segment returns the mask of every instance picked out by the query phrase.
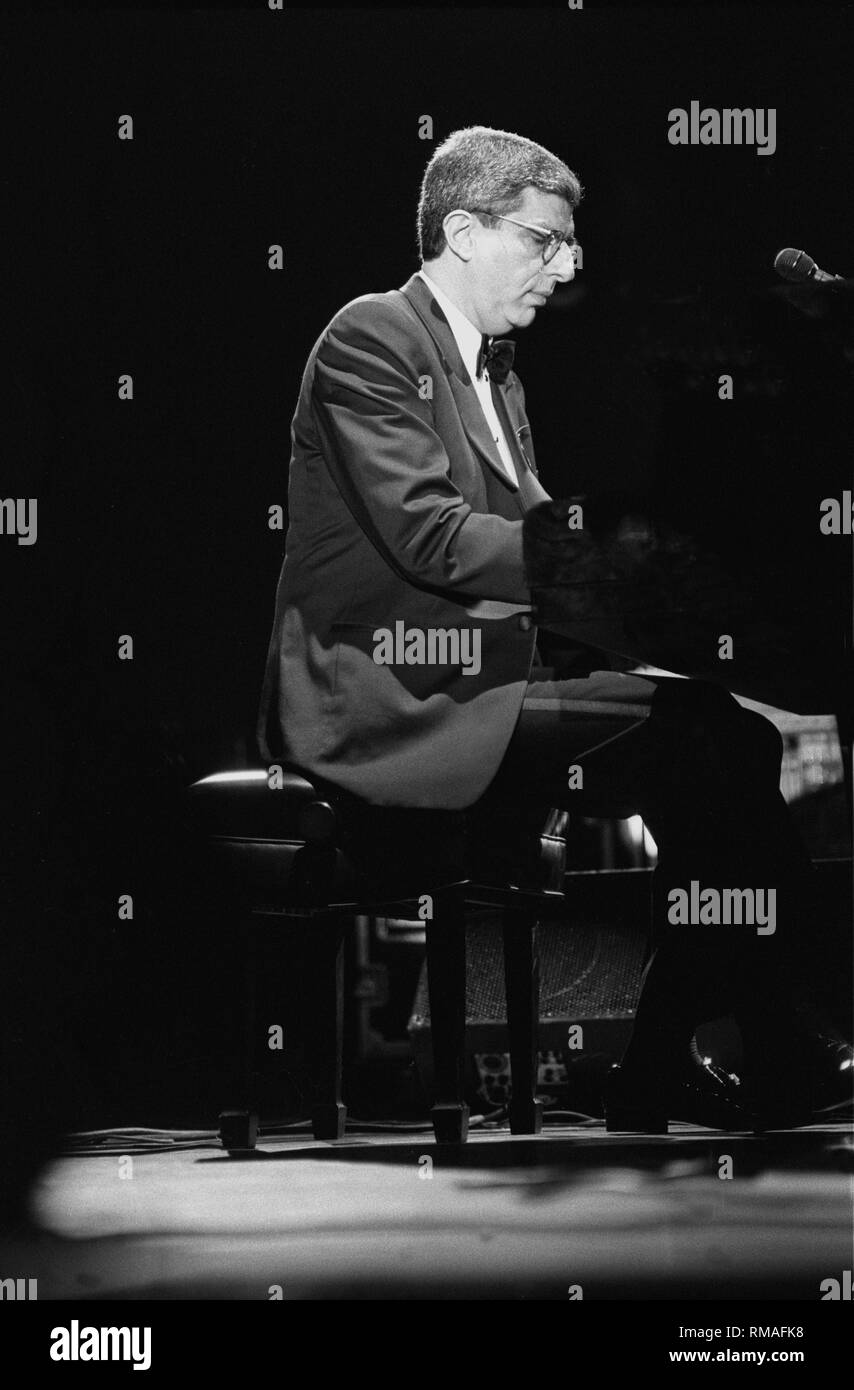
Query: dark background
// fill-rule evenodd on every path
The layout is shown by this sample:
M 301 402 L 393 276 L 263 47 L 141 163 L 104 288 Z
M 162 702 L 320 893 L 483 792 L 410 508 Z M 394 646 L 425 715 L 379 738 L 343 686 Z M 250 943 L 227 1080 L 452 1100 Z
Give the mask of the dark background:
M 607 7 L 590 2 L 584 10 L 541 9 L 129 12 L 19 12 L 3 24 L 4 190 L 12 220 L 5 319 L 11 348 L 2 495 L 39 497 L 39 542 L 26 549 L 3 537 L 5 656 L 14 691 L 3 764 L 13 907 L 10 911 L 14 1045 L 60 1078 L 71 1123 L 132 1122 L 190 1103 L 221 1044 L 225 928 L 193 867 L 183 790 L 193 778 L 254 759 L 252 737 L 284 536 L 267 528 L 267 507 L 286 502 L 290 423 L 307 354 L 335 310 L 358 294 L 400 286 L 417 267 L 414 215 L 422 172 L 436 144 L 458 126 L 486 123 L 542 142 L 578 171 L 587 192 L 576 219 L 585 262 L 572 287 L 519 338 L 517 353 L 542 479 L 551 494 L 639 492 L 735 558 L 756 546 L 790 554 L 793 589 L 828 564 L 815 603 L 836 605 L 846 626 L 848 541 L 818 537 L 818 502 L 850 485 L 850 332 L 842 314 L 813 318 L 785 299 L 770 266 L 780 246 L 804 246 L 826 269 L 852 274 L 852 7 Z M 667 111 L 695 100 L 713 107 L 777 108 L 777 151 L 669 145 Z M 134 893 L 134 922 L 116 922 L 116 898 Z M 717 376 L 732 371 L 737 399 L 718 402 Z M 135 401 L 117 400 L 117 377 L 133 375 Z M 134 636 L 134 662 L 117 660 L 117 637 Z M 284 245 L 285 270 L 267 269 L 269 244 Z M 134 141 L 115 138 L 120 114 L 134 116 Z M 433 116 L 434 142 L 417 138 L 421 115 Z

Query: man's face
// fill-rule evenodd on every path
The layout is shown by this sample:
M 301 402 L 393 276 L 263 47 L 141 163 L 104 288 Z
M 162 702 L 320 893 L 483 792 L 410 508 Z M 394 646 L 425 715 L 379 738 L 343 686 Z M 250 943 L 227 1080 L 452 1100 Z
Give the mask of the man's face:
M 474 251 L 470 264 L 470 299 L 482 332 L 493 335 L 528 326 L 557 284 L 570 281 L 575 275 L 574 256 L 563 243 L 551 261 L 544 265 L 542 259 L 542 241 L 535 233 L 506 221 L 498 221 L 494 228 L 485 227 L 478 219 L 473 228 Z M 574 230 L 572 210 L 563 198 L 528 187 L 520 207 L 506 214 L 517 222 L 525 222 L 544 231 L 561 231 L 571 236 Z

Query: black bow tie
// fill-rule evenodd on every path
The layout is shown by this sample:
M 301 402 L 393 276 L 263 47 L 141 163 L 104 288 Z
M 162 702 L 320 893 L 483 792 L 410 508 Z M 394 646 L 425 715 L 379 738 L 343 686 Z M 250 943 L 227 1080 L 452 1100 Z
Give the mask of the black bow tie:
M 512 367 L 515 353 L 515 341 L 507 339 L 490 342 L 489 336 L 483 335 L 476 363 L 476 375 L 479 380 L 486 368 L 489 372 L 490 379 L 499 384 L 505 381 Z

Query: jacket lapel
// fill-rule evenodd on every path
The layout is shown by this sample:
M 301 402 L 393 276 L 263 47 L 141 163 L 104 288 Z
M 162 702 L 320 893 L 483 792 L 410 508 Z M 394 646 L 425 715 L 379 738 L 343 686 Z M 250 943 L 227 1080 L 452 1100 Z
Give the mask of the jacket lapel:
M 495 445 L 462 358 L 454 335 L 444 315 L 426 283 L 420 275 L 414 274 L 400 290 L 423 323 L 433 339 L 443 359 L 449 382 L 466 435 L 482 460 L 508 490 L 515 493 L 520 490 L 510 479 Z M 513 451 L 513 443 L 508 438 L 508 445 Z
M 491 382 L 493 401 L 511 453 L 515 461 L 519 483 L 519 507 L 524 513 L 539 502 L 552 500 L 539 481 L 537 472 L 526 456 L 514 422 L 511 417 L 504 391 L 500 385 Z

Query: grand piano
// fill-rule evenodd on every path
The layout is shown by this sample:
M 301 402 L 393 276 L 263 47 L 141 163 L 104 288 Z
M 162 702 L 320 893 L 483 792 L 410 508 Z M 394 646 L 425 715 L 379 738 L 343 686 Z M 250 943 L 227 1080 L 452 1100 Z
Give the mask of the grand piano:
M 597 509 L 585 498 L 543 502 L 527 513 L 523 529 L 527 570 L 538 625 L 583 647 L 695 678 L 716 681 L 735 693 L 795 713 L 835 713 L 845 721 L 852 704 L 850 597 L 846 592 L 846 567 L 835 562 L 807 564 L 804 556 L 774 555 L 772 543 L 738 558 L 703 547 L 698 541 L 634 510 L 609 521 L 590 521 Z M 585 518 L 584 530 L 569 529 L 568 520 L 580 504 Z
M 851 489 L 854 425 L 851 372 L 854 355 L 851 294 L 832 295 L 823 287 L 781 285 L 751 297 L 735 325 L 727 312 L 711 323 L 696 302 L 684 302 L 659 319 L 641 367 L 660 401 L 655 484 L 642 495 L 610 494 L 605 490 L 543 502 L 529 510 L 524 522 L 525 563 L 546 651 L 551 635 L 580 649 L 615 655 L 627 670 L 632 662 L 719 683 L 734 693 L 795 714 L 834 714 L 838 721 L 850 794 L 852 707 L 852 560 L 854 536 L 823 533 L 821 502 Z M 718 398 L 718 377 L 728 370 L 733 378 L 733 401 Z M 583 529 L 568 524 L 581 505 Z

